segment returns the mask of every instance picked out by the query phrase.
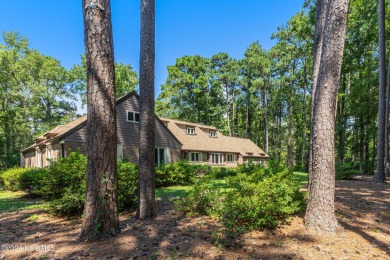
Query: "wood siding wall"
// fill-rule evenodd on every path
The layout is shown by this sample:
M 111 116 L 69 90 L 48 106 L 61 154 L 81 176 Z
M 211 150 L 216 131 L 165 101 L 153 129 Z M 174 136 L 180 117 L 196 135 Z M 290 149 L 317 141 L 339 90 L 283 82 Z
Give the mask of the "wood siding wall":
M 130 111 L 139 112 L 139 99 L 135 96 L 131 96 L 126 100 L 117 105 L 117 131 L 118 143 L 129 146 L 134 146 L 138 147 L 139 143 L 139 123 L 131 122 L 127 122 L 127 116 L 126 111 Z M 181 146 L 172 136 L 162 124 L 156 119 L 156 129 L 155 133 L 156 143 L 156 147 L 168 147 L 174 149 L 181 148 Z M 86 130 L 85 126 L 74 132 L 65 138 L 65 142 L 86 142 L 87 133 Z

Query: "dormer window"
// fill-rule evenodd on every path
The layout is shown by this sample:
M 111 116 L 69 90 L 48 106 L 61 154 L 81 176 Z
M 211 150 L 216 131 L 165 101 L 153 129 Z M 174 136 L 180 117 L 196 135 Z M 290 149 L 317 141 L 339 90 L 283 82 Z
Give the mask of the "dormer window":
M 195 135 L 195 128 L 193 127 L 187 127 L 186 130 L 187 134 L 191 135 Z
M 209 133 L 210 137 L 215 138 L 217 137 L 217 132 L 215 131 L 210 131 Z
M 130 111 L 126 111 L 127 113 L 127 121 L 130 122 L 139 123 L 139 112 Z

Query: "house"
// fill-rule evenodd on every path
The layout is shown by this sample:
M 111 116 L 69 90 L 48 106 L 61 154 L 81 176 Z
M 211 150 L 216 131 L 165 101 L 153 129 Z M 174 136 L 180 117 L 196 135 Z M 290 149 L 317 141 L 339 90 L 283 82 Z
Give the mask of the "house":
M 269 160 L 269 156 L 253 142 L 250 139 L 226 136 L 221 133 L 214 127 L 197 123 L 193 123 L 165 118 L 160 118 L 161 120 L 182 144 L 181 157 L 193 163 L 207 164 L 213 166 L 235 167 L 240 164 L 250 161 L 257 163 L 261 163 Z
M 207 125 L 164 118 L 155 117 L 155 161 L 168 163 L 186 159 L 192 163 L 205 164 L 216 166 L 234 167 L 238 165 L 250 161 L 260 163 L 269 159 L 268 155 L 249 139 L 225 136 L 215 128 Z M 66 157 L 70 150 L 86 154 L 87 132 L 86 127 L 87 117 L 83 116 L 65 125 L 58 126 L 35 139 L 35 143 L 21 151 L 21 166 L 26 168 L 33 167 L 44 167 L 49 165 L 51 160 L 56 160 L 61 157 Z M 116 104 L 117 112 L 117 151 L 118 159 L 138 164 L 139 156 L 139 97 L 134 91 L 117 100 Z
M 75 151 L 79 149 L 81 153 L 86 153 L 87 132 L 86 127 L 87 117 L 83 116 L 65 125 L 58 126 L 35 139 L 35 143 L 21 151 L 21 165 L 27 168 L 32 167 L 44 167 L 48 165 L 51 160 L 55 160 L 61 157 L 66 157 L 67 153 L 71 150 Z M 139 97 L 134 91 L 116 100 L 117 115 L 117 148 L 118 158 L 127 161 L 134 163 L 138 163 L 139 129 Z M 181 156 L 181 147 L 182 145 L 161 120 L 156 115 L 155 125 L 156 161 L 172 162 L 180 160 Z

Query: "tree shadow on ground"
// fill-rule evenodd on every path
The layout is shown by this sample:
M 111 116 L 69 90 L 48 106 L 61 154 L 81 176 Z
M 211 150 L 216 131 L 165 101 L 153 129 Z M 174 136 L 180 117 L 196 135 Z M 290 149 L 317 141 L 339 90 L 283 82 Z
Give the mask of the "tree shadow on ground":
M 390 221 L 388 217 L 390 214 L 390 185 L 386 183 L 382 184 L 375 183 L 371 176 L 358 176 L 353 180 L 338 181 L 336 189 L 336 215 L 340 223 L 345 230 L 353 232 L 365 239 L 375 247 L 379 247 L 389 255 L 390 241 Z

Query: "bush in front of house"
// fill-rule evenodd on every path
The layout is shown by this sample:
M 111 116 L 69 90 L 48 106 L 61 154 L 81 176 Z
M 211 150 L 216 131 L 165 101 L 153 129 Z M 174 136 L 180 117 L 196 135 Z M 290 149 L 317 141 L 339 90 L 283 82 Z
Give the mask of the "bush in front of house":
M 118 174 L 118 207 L 119 211 L 128 211 L 136 208 L 137 204 L 137 199 L 138 177 L 138 165 L 133 164 L 126 162 L 119 162 L 117 170 Z
M 299 192 L 299 184 L 294 178 L 292 173 L 286 170 L 276 173 L 269 173 L 265 170 L 250 175 L 240 174 L 230 179 L 228 184 L 232 189 L 228 190 L 225 197 L 226 198 L 221 211 L 221 221 L 229 232 L 233 234 L 239 232 L 243 229 L 248 230 L 267 228 L 275 228 L 289 216 L 300 211 L 303 205 L 303 193 Z
M 191 164 L 187 161 L 183 160 L 174 163 L 166 164 L 161 164 L 157 166 L 155 170 L 155 174 L 156 178 L 155 179 L 156 187 L 163 187 L 179 185 L 189 185 L 194 183 L 196 171 L 199 167 Z
M 19 177 L 19 182 L 18 187 L 19 189 L 27 192 L 31 195 L 40 195 L 39 191 L 42 187 L 42 183 L 44 179 L 48 177 L 48 172 L 47 168 L 29 168 L 31 169 L 26 169 Z
M 187 213 L 198 215 L 211 215 L 218 216 L 226 229 L 226 234 L 230 236 L 234 236 L 246 230 L 260 229 L 268 227 L 273 228 L 283 221 L 289 216 L 301 210 L 304 200 L 303 195 L 299 190 L 299 183 L 294 179 L 293 174 L 286 169 L 279 172 L 272 171 L 266 167 L 262 167 L 255 171 L 250 171 L 250 174 L 240 173 L 227 179 L 227 188 L 222 192 L 213 185 L 213 179 L 207 178 L 196 184 L 189 192 L 188 197 L 181 200 L 176 203 L 178 209 Z
M 24 173 L 26 170 L 27 169 L 16 167 L 5 170 L 1 174 L 1 181 L 3 185 L 4 188 L 8 190 L 15 191 L 19 189 L 19 179 L 22 173 Z
M 87 162 L 86 157 L 82 154 L 76 152 L 72 152 L 65 158 L 61 158 L 57 161 L 51 162 L 50 166 L 47 169 L 47 173 L 45 177 L 40 182 L 40 187 L 37 188 L 37 193 L 47 200 L 54 200 L 59 199 L 63 197 L 68 193 L 76 194 L 80 194 L 85 192 L 85 185 L 86 163 Z
M 218 215 L 221 207 L 221 190 L 214 186 L 212 182 L 212 178 L 206 178 L 198 179 L 189 191 L 188 195 L 186 198 L 176 201 L 176 209 L 183 212 L 187 213 L 191 215 Z
M 213 167 L 211 172 L 211 176 L 216 179 L 223 179 L 227 177 L 234 176 L 236 176 L 238 172 L 237 168 L 233 168 L 219 167 Z

